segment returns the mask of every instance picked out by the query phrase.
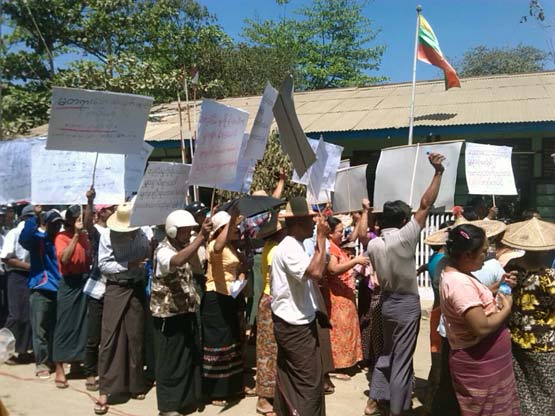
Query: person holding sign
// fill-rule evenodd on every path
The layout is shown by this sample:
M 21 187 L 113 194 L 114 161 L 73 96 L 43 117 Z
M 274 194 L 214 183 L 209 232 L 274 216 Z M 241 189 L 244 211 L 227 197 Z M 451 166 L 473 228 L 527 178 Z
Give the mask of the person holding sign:
M 323 217 L 318 217 L 316 231 L 316 243 L 313 257 L 309 257 L 303 245 L 303 241 L 312 237 L 316 213 L 311 210 L 306 199 L 301 197 L 294 197 L 288 202 L 284 216 L 288 234 L 277 246 L 272 257 L 271 270 L 272 317 L 274 325 L 274 332 L 278 348 L 277 353 L 277 371 L 274 408 L 277 415 L 288 415 L 292 414 L 317 416 L 326 414 L 324 396 L 324 371 L 316 319 L 317 308 L 314 302 L 319 296 L 316 285 L 324 273 L 326 264 L 326 238 L 331 230 Z
M 153 317 L 156 372 L 156 387 L 159 415 L 170 416 L 189 411 L 196 411 L 200 404 L 201 397 L 200 346 L 200 331 L 196 316 L 201 300 L 194 281 L 191 260 L 199 249 L 209 237 L 212 227 L 211 221 L 206 219 L 196 237 L 190 243 L 191 231 L 198 225 L 190 212 L 183 210 L 177 210 L 168 215 L 165 225 L 166 238 L 158 245 L 154 255 L 153 277 L 151 289 L 150 309 Z
M 62 274 L 57 293 L 57 316 L 54 340 L 53 357 L 56 364 L 56 386 L 65 389 L 68 385 L 63 366 L 64 362 L 80 362 L 84 360 L 87 340 L 87 303 L 86 296 L 83 292 L 83 288 L 89 273 L 92 260 L 91 246 L 87 235 L 83 228 L 82 215 L 82 207 L 78 205 L 73 205 L 66 210 L 65 229 L 56 235 L 55 240 L 56 253 Z
M 413 369 L 413 359 L 419 328 L 421 308 L 417 282 L 415 253 L 421 231 L 426 226 L 426 218 L 438 195 L 444 170 L 442 163 L 445 157 L 433 152 L 428 158 L 435 171 L 432 181 L 422 197 L 419 208 L 411 219 L 411 207 L 403 201 L 385 202 L 380 223 L 381 236 L 370 241 L 367 248 L 368 255 L 377 274 L 381 290 L 383 334 L 384 346 L 375 366 L 371 379 L 369 399 L 364 412 L 367 415 L 381 414 L 377 404 L 382 401 L 389 401 L 391 416 L 398 416 L 404 411 L 410 409 L 412 403 Z
M 229 404 L 227 400 L 243 394 L 243 363 L 239 316 L 239 302 L 232 294 L 231 288 L 235 281 L 245 279 L 245 272 L 238 253 L 233 244 L 238 241 L 240 235 L 237 223 L 239 213 L 235 206 L 230 214 L 222 210 L 212 216 L 213 234 L 207 248 L 208 267 L 207 271 L 206 292 L 202 303 L 201 310 L 203 341 L 203 394 L 214 406 L 225 406 Z
M 109 231 L 102 234 L 100 238 L 98 261 L 100 272 L 107 277 L 105 294 L 98 367 L 100 396 L 94 410 L 96 414 L 105 414 L 108 410 L 107 401 L 109 395 L 120 394 L 129 395 L 135 399 L 144 399 L 146 388 L 143 370 L 143 341 L 146 301 L 145 297 L 146 261 L 153 254 L 150 239 L 141 228 L 129 226 L 132 204 L 126 203 L 118 206 L 116 212 L 108 218 L 107 223 Z
M 53 208 L 42 215 L 42 209 L 41 205 L 34 205 L 35 214 L 25 221 L 25 225 L 19 237 L 19 242 L 30 254 L 30 267 L 28 285 L 31 292 L 29 297 L 31 323 L 33 335 L 33 348 L 36 365 L 36 376 L 42 379 L 48 379 L 50 375 L 49 366 L 52 362 L 52 341 L 54 334 L 56 319 L 56 305 L 58 286 L 61 276 L 56 255 L 54 240 L 62 225 L 63 219 L 59 212 Z

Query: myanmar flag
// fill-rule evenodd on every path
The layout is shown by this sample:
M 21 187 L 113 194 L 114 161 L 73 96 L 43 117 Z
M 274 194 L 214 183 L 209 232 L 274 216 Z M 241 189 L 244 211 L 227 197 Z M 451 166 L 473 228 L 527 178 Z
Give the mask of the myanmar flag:
M 424 17 L 420 15 L 419 20 L 418 43 L 418 58 L 419 60 L 438 67 L 444 70 L 446 90 L 452 87 L 460 87 L 460 82 L 456 72 L 444 57 L 439 46 L 439 43 L 432 28 Z

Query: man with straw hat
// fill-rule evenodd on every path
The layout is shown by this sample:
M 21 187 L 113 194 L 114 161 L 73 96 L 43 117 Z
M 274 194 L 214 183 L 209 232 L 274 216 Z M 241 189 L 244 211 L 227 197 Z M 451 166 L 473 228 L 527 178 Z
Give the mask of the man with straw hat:
M 105 414 L 108 410 L 107 403 L 109 395 L 122 394 L 137 399 L 143 399 L 146 388 L 143 371 L 143 338 L 146 300 L 145 295 L 145 261 L 153 255 L 149 238 L 140 227 L 130 227 L 131 203 L 125 203 L 118 206 L 116 212 L 108 218 L 107 223 L 109 231 L 102 234 L 100 239 L 98 261 L 100 272 L 107 278 L 104 305 L 99 356 L 99 380 L 100 396 L 95 408 L 95 414 Z
M 411 219 L 411 207 L 403 201 L 391 201 L 384 204 L 380 224 L 382 231 L 380 237 L 369 241 L 367 251 L 378 277 L 381 289 L 383 333 L 384 347 L 378 359 L 371 377 L 369 398 L 364 413 L 368 415 L 380 414 L 378 403 L 389 401 L 391 416 L 397 416 L 411 407 L 413 380 L 413 356 L 419 330 L 421 308 L 417 282 L 415 251 L 420 238 L 421 230 L 425 227 L 428 214 L 438 195 L 444 169 L 442 163 L 446 157 L 433 152 L 428 158 L 435 171 L 431 184 L 422 196 L 419 208 Z
M 274 332 L 278 348 L 277 357 L 277 370 L 274 409 L 278 415 L 296 414 L 301 415 L 325 415 L 325 408 L 323 382 L 324 377 L 317 330 L 315 300 L 317 296 L 314 285 L 323 275 L 325 268 L 325 242 L 330 230 L 324 218 L 320 216 L 316 220 L 316 231 L 317 235 L 314 255 L 310 258 L 304 249 L 303 241 L 313 235 L 315 213 L 310 208 L 306 199 L 302 197 L 293 197 L 287 204 L 284 216 L 288 235 L 281 241 L 275 250 L 271 265 L 271 286 Z
M 555 331 L 555 269 L 550 267 L 555 243 L 555 224 L 534 218 L 509 225 L 501 242 L 511 248 L 525 251 L 523 256 L 512 260 L 511 265 L 518 270 L 517 282 L 513 290 L 513 305 L 509 323 L 512 341 L 513 364 L 522 415 L 555 415 Z
M 283 219 L 280 219 L 277 212 L 271 212 L 269 220 L 262 225 L 255 237 L 264 241 L 261 257 L 262 293 L 258 306 L 256 323 L 257 327 L 256 350 L 257 365 L 256 382 L 256 393 L 258 397 L 256 408 L 257 413 L 268 415 L 273 414 L 273 407 L 271 403 L 275 395 L 277 345 L 275 341 L 271 305 L 271 287 L 270 282 L 272 258 L 276 248 L 287 233 Z

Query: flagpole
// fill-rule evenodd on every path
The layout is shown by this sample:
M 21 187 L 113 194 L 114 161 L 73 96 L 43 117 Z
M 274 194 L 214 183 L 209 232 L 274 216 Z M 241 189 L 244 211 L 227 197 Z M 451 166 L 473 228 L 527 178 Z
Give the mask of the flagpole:
M 416 26 L 415 39 L 414 48 L 413 71 L 412 86 L 411 103 L 410 110 L 409 127 L 409 131 L 408 144 L 411 145 L 413 144 L 413 138 L 414 116 L 415 90 L 416 84 L 416 67 L 417 63 L 418 43 L 418 37 L 420 22 L 420 13 L 422 10 L 422 6 L 418 5 L 416 9 L 417 13 Z

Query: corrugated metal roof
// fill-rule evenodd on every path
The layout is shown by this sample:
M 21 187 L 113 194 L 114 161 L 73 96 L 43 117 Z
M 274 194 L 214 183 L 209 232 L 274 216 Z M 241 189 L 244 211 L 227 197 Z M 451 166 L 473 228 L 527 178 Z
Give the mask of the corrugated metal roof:
M 443 80 L 418 82 L 416 87 L 415 126 L 444 126 L 555 121 L 555 71 L 540 73 L 481 77 L 461 79 L 461 89 L 455 88 L 445 91 Z M 408 127 L 411 87 L 411 83 L 399 83 L 360 88 L 329 89 L 295 93 L 294 99 L 299 119 L 306 133 L 372 130 Z M 153 106 L 144 139 L 150 141 L 179 140 L 179 119 L 177 102 Z M 247 130 L 250 131 L 261 96 L 221 99 L 220 103 L 244 109 L 250 114 Z M 45 135 L 48 129 L 46 125 L 33 130 L 33 135 Z M 188 137 L 187 111 L 183 111 L 184 136 Z M 196 121 L 201 102 L 196 103 Z

